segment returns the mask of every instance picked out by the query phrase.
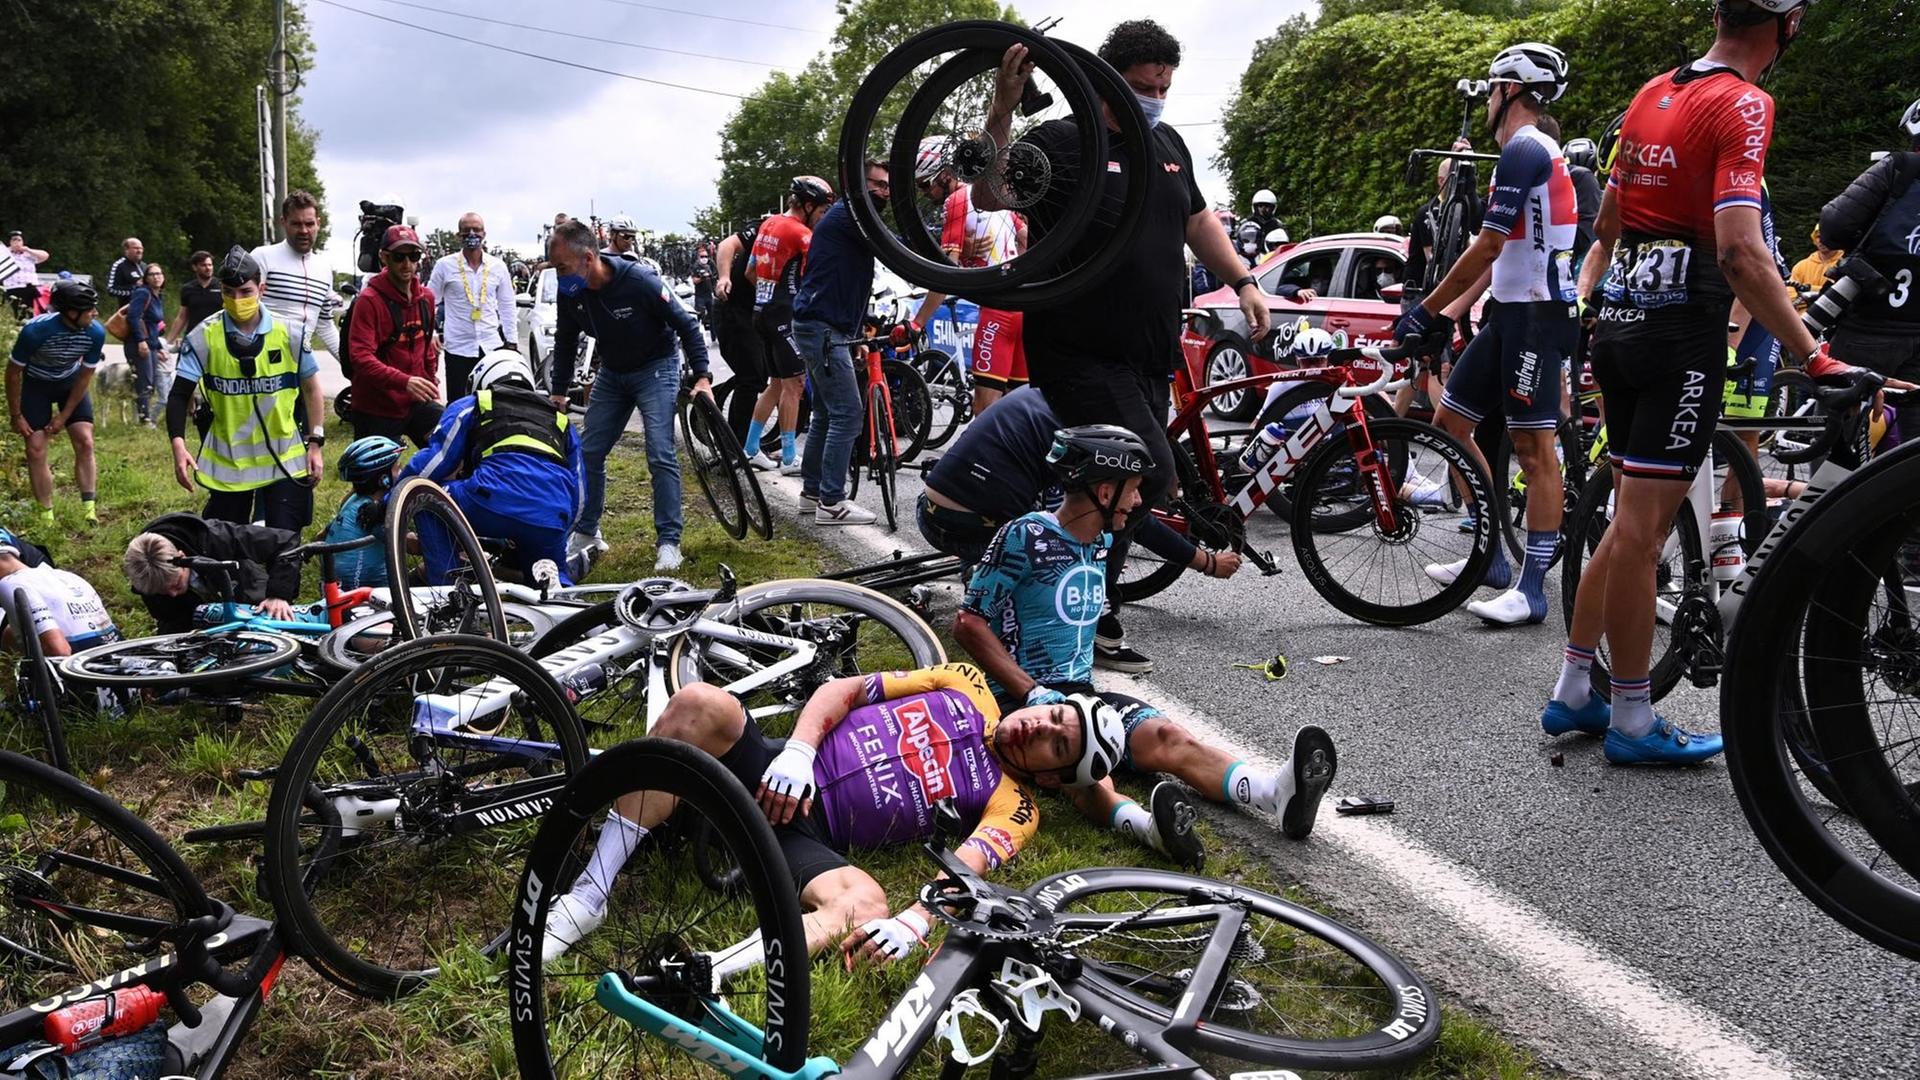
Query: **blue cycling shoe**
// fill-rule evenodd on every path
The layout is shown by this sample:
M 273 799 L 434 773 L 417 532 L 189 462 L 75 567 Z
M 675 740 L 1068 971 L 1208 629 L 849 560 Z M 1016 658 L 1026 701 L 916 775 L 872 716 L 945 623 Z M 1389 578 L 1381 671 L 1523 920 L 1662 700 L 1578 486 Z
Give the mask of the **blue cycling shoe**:
M 1689 733 L 1657 714 L 1654 729 L 1635 739 L 1613 729 L 1607 731 L 1603 748 L 1605 758 L 1614 765 L 1694 765 L 1720 754 L 1724 748 L 1721 735 Z
M 1558 700 L 1550 700 L 1543 710 L 1540 719 L 1543 730 L 1551 736 L 1560 736 L 1575 731 L 1594 736 L 1608 735 L 1611 712 L 1610 704 L 1595 694 L 1582 708 L 1575 709 Z

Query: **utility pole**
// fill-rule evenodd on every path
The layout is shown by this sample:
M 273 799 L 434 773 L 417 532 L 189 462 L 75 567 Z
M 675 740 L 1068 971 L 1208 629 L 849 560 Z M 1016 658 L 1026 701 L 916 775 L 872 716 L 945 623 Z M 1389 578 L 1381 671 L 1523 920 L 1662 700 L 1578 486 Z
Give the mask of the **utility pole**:
M 278 211 L 288 192 L 287 119 L 287 99 L 292 91 L 291 76 L 286 63 L 290 57 L 286 39 L 285 0 L 273 0 L 274 28 L 273 49 L 269 64 L 269 83 L 273 93 L 274 117 L 273 123 L 274 203 L 275 231 L 277 236 L 281 229 Z

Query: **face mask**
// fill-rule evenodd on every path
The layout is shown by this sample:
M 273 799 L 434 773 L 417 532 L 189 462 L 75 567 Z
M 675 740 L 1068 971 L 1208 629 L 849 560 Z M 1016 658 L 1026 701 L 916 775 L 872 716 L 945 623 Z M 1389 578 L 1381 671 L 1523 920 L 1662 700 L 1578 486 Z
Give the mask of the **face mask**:
M 261 301 L 256 297 L 248 298 L 223 298 L 223 308 L 230 317 L 238 321 L 244 322 L 251 321 L 258 313 Z
M 1377 275 L 1376 281 L 1377 287 L 1383 289 L 1393 285 L 1398 284 L 1398 280 L 1393 274 L 1386 272 L 1382 272 Z
M 556 282 L 558 291 L 562 296 L 573 297 L 585 290 L 587 286 L 587 282 L 584 276 L 577 274 L 570 274 L 557 277 Z
M 1136 93 L 1136 97 L 1139 102 L 1148 124 L 1149 128 L 1157 127 L 1166 104 L 1166 99 L 1149 97 Z
M 483 246 L 484 242 L 484 234 L 471 232 L 463 234 L 462 241 L 464 247 L 470 249 L 479 248 Z

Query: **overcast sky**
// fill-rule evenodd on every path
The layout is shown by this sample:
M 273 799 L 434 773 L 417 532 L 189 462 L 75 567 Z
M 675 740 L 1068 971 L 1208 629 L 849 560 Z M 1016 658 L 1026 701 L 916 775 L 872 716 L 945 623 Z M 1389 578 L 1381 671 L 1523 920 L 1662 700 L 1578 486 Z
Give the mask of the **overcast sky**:
M 316 61 L 302 91 L 304 119 L 319 132 L 317 164 L 334 216 L 330 249 L 340 270 L 349 268 L 353 210 L 361 198 L 398 200 L 425 228 L 453 225 L 462 211 L 477 208 L 487 220 L 490 241 L 535 251 L 538 229 L 557 212 L 631 215 L 642 228 L 685 232 L 695 209 L 714 202 L 721 128 L 737 102 L 732 98 L 645 83 L 462 42 L 372 17 L 376 15 L 595 68 L 730 93 L 750 93 L 774 68 L 797 71 L 827 44 L 837 20 L 832 0 L 669 0 L 644 6 L 633 0 L 554 0 L 537 6 L 509 0 L 301 0 L 316 43 Z M 1227 183 L 1209 159 L 1217 152 L 1220 111 L 1243 71 L 1254 42 L 1296 11 L 1314 9 L 1313 0 L 1152 3 L 1135 0 L 1047 0 L 1017 6 L 1027 21 L 1061 15 L 1057 35 L 1092 48 L 1122 18 L 1155 17 L 1180 39 L 1186 54 L 1165 113 L 1193 149 L 1208 198 L 1225 199 Z M 637 44 L 733 59 L 710 59 L 642 49 Z M 535 32 L 520 27 L 539 27 L 581 37 Z

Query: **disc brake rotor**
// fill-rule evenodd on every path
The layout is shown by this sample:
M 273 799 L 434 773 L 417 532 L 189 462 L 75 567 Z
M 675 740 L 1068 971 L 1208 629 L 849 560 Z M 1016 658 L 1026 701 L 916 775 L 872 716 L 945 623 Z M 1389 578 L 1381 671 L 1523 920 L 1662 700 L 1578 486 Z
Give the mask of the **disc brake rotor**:
M 1010 146 L 989 177 L 989 185 L 997 200 L 1006 206 L 1016 209 L 1028 208 L 1045 196 L 1052 186 L 1053 168 L 1046 154 L 1031 144 L 1017 143 Z
M 1912 695 L 1920 691 L 1920 633 L 1913 629 L 1882 625 L 1865 643 L 1866 662 L 1887 684 L 1889 688 L 1902 695 Z

